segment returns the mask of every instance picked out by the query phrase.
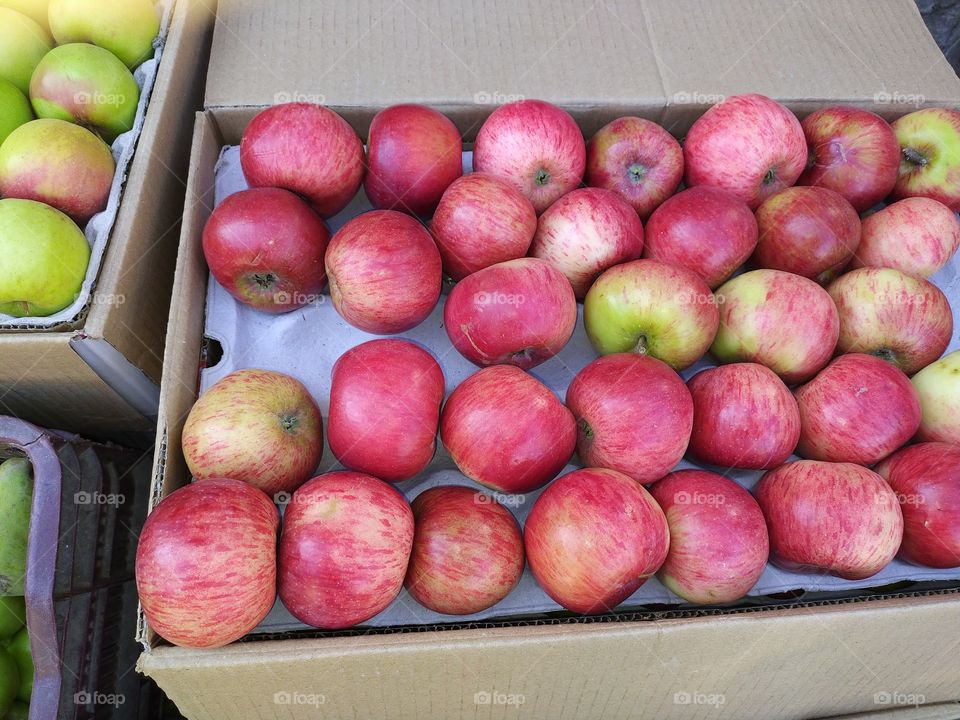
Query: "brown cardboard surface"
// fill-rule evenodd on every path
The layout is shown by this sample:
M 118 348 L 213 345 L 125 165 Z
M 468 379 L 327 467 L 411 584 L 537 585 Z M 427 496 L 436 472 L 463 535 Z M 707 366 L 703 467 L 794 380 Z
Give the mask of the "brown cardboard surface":
M 960 720 L 960 703 L 943 703 L 917 707 L 894 709 L 883 711 L 831 717 L 822 720 Z

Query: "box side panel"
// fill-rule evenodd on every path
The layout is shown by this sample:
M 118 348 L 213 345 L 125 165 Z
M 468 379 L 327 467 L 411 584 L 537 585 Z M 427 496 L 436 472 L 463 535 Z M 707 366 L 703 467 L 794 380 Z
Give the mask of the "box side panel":
M 187 172 L 192 112 L 200 107 L 215 11 L 201 0 L 178 0 L 143 132 L 125 189 L 122 203 L 98 283 L 97 294 L 100 301 L 92 307 L 85 329 L 90 336 L 103 337 L 155 382 L 160 380 L 166 324 Z

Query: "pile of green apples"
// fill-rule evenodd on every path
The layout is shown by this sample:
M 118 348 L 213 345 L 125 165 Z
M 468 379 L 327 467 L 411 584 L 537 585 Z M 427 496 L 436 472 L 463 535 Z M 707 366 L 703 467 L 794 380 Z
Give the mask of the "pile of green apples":
M 159 31 L 159 14 L 152 0 L 0 0 L 0 251 L 6 270 L 0 289 L 0 313 L 16 317 L 49 316 L 72 304 L 80 291 L 90 258 L 90 249 L 83 230 L 92 216 L 106 209 L 116 169 L 110 143 L 134 126 L 140 93 L 132 71 L 154 54 L 153 43 Z

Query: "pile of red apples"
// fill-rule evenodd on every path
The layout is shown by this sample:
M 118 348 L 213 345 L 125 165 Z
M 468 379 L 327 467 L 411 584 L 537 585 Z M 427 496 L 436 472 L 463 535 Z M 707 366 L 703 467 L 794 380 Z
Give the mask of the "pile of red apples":
M 249 189 L 230 196 L 214 211 L 203 233 L 203 251 L 214 278 L 238 300 L 266 313 L 290 312 L 318 300 L 325 287 L 344 321 L 370 334 L 401 336 L 431 314 L 449 277 L 442 314 L 451 347 L 480 368 L 445 396 L 444 372 L 433 353 L 402 337 L 371 339 L 348 350 L 332 365 L 328 418 L 301 382 L 283 373 L 252 368 L 232 372 L 199 397 L 184 426 L 181 447 L 195 481 L 159 502 L 141 536 L 136 565 L 141 602 L 153 630 L 179 646 L 212 647 L 235 641 L 259 624 L 279 597 L 295 618 L 316 628 L 341 629 L 363 623 L 389 606 L 403 587 L 426 609 L 453 616 L 488 610 L 513 590 L 527 564 L 546 595 L 577 614 L 610 612 L 654 575 L 686 602 L 719 605 L 736 602 L 753 588 L 768 561 L 783 569 L 863 581 L 895 559 L 933 568 L 960 568 L 960 352 L 944 356 L 954 330 L 948 298 L 927 278 L 945 265 L 960 245 L 960 112 L 925 108 L 889 123 L 866 110 L 830 106 L 799 120 L 786 107 L 758 94 L 728 97 L 696 120 L 681 144 L 657 124 L 634 116 L 615 119 L 586 140 L 567 111 L 533 99 L 496 108 L 475 134 L 471 173 L 462 174 L 462 134 L 446 116 L 417 104 L 389 107 L 372 119 L 365 148 L 353 127 L 331 110 L 308 104 L 277 105 L 255 116 L 241 139 L 240 160 Z M 529 371 L 560 352 L 575 330 L 581 300 L 586 334 L 597 353 L 559 398 Z M 409 503 L 394 485 L 422 474 L 434 456 L 438 436 L 465 482 L 427 489 Z M 324 221 L 344 209 L 362 186 L 375 209 L 348 220 L 331 238 Z M 502 497 L 539 492 L 521 529 Z M 733 468 L 766 471 L 751 492 L 723 475 Z M 324 422 L 330 450 L 344 469 L 315 476 L 324 448 Z M 681 377 L 708 353 L 715 367 Z M 703 469 L 676 470 L 685 455 Z M 581 469 L 556 477 L 573 458 Z

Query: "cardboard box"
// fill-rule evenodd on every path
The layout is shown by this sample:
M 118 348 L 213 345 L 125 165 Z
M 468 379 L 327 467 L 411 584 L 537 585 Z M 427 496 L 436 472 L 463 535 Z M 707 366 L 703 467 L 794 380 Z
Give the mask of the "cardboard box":
M 119 301 L 93 303 L 81 327 L 51 332 L 0 332 L 0 410 L 45 426 L 77 431 L 91 437 L 119 439 L 153 431 L 159 398 L 159 386 L 171 288 L 187 174 L 192 112 L 201 106 L 203 83 L 211 39 L 215 6 L 201 1 L 180 0 L 175 6 L 164 51 L 136 151 L 130 167 L 114 228 L 102 264 L 96 288 L 97 295 Z
M 323 102 L 343 115 L 363 137 L 376 111 L 404 100 L 429 104 L 452 116 L 469 142 L 494 106 L 518 96 L 545 98 L 570 110 L 587 136 L 617 115 L 636 114 L 656 120 L 680 137 L 695 117 L 724 95 L 756 90 L 782 100 L 800 114 L 835 101 L 853 104 L 893 117 L 923 106 L 956 106 L 960 101 L 960 82 L 936 48 L 911 0 L 806 0 L 796 3 L 691 0 L 581 3 L 574 0 L 394 3 L 388 1 L 318 4 L 293 0 L 222 0 L 213 44 L 204 112 L 197 114 L 164 367 L 154 472 L 154 501 L 190 480 L 179 449 L 183 422 L 197 394 L 197 364 L 203 350 L 203 308 L 208 275 L 199 243 L 211 209 L 215 165 L 222 145 L 235 144 L 252 116 L 266 106 L 291 100 Z M 802 718 L 897 709 L 893 717 L 947 717 L 903 712 L 904 705 L 946 703 L 960 697 L 960 590 L 907 592 L 861 599 L 725 611 L 670 611 L 600 617 L 419 627 L 413 631 L 306 632 L 246 640 L 218 650 L 196 651 L 166 645 L 141 623 L 145 651 L 139 663 L 191 720 L 245 717 L 476 718 Z

